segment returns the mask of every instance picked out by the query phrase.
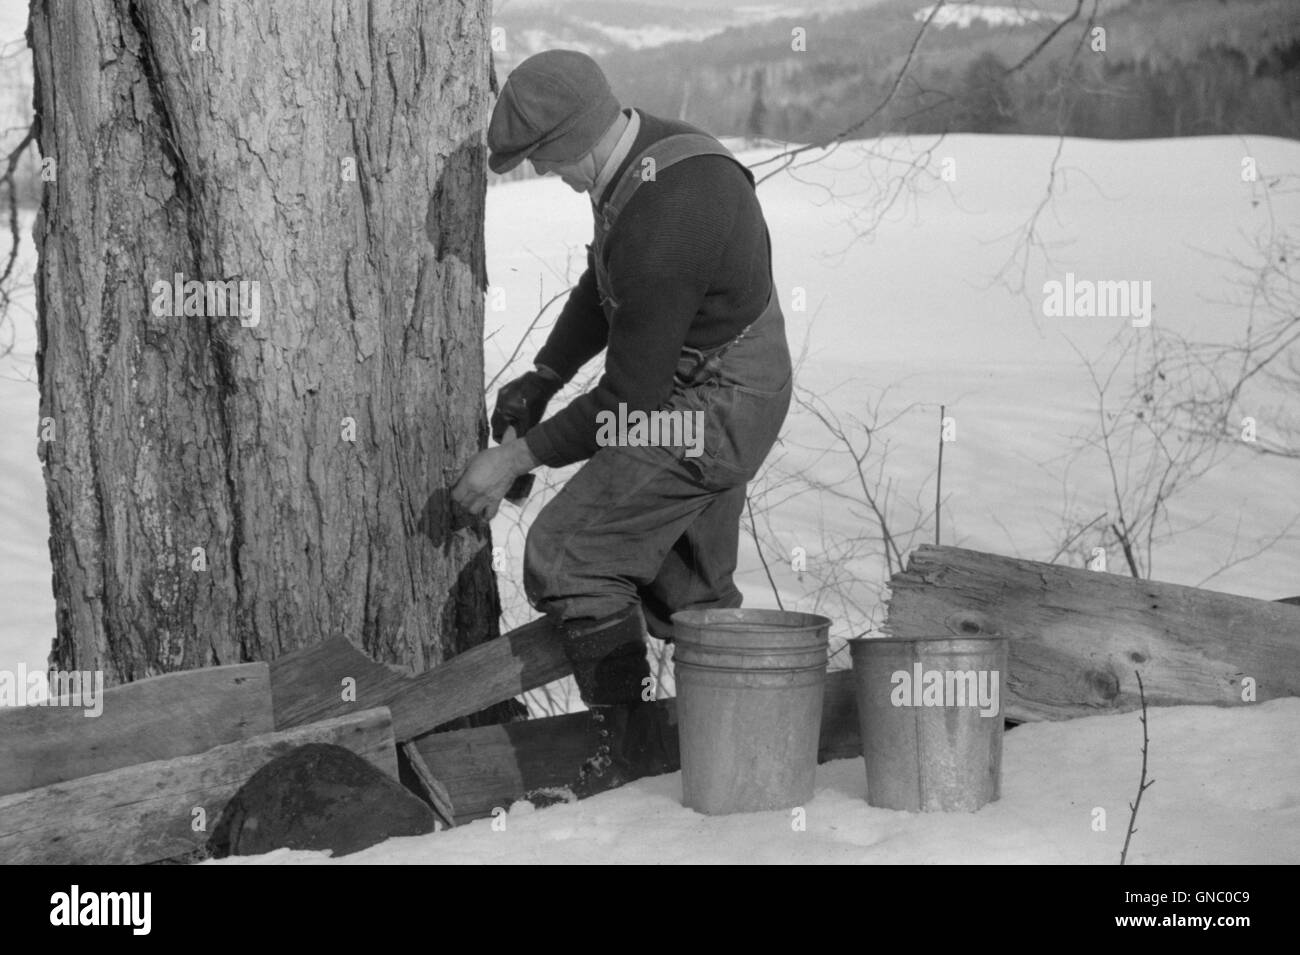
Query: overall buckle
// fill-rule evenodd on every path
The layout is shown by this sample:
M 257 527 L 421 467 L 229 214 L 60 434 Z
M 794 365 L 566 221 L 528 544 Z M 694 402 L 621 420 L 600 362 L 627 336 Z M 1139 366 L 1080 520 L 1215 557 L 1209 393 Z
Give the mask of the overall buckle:
M 702 351 L 683 345 L 674 375 L 674 379 L 679 384 L 686 387 L 692 386 L 698 382 L 701 370 L 705 368 L 708 363 L 708 358 Z

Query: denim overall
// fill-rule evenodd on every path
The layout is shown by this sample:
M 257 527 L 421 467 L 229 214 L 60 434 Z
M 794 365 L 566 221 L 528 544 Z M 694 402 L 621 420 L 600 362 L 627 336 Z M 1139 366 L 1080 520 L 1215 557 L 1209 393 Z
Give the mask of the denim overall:
M 525 590 L 535 608 L 564 620 L 599 619 L 640 601 L 651 634 L 672 640 L 671 613 L 681 610 L 740 606 L 741 596 L 732 579 L 736 563 L 740 518 L 746 503 L 745 489 L 776 441 L 792 397 L 791 361 L 775 285 L 764 310 L 729 342 L 704 351 L 684 347 L 675 372 L 671 396 L 659 411 L 682 411 L 703 422 L 703 447 L 601 447 L 539 515 L 530 529 L 525 554 Z M 736 161 L 718 141 L 703 133 L 682 133 L 655 142 L 631 162 L 604 207 L 596 212 L 592 253 L 606 320 L 614 321 L 618 303 L 611 298 L 604 244 L 620 213 L 641 182 L 642 160 L 652 156 L 656 174 L 683 160 L 697 155 L 721 155 Z

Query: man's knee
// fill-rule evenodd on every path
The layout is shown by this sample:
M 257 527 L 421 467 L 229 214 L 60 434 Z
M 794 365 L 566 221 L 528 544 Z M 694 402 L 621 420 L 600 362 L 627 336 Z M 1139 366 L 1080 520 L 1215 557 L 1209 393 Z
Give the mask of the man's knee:
M 624 571 L 614 565 L 614 556 L 583 536 L 561 512 L 558 520 L 544 508 L 532 525 L 526 538 L 524 560 L 524 584 L 526 597 L 534 608 L 561 621 L 583 618 L 599 619 L 623 610 L 638 602 L 636 586 Z
M 564 542 L 561 529 L 548 519 L 549 507 L 543 509 L 531 525 L 526 536 L 523 571 L 526 596 L 533 605 L 542 610 L 547 610 L 544 604 L 563 591 L 560 581 L 563 564 Z

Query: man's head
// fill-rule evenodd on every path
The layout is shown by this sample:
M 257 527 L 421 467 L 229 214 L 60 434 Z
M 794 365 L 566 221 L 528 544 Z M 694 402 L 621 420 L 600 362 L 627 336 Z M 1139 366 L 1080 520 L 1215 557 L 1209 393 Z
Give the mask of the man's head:
M 534 157 L 530 160 L 537 174 L 543 176 L 553 173 L 558 176 L 576 192 L 584 192 L 593 188 L 599 173 L 598 164 L 594 153 L 590 150 L 577 160 L 572 162 L 557 162 L 538 159 Z
M 551 50 L 529 57 L 511 72 L 494 109 L 488 131 L 489 167 L 498 174 L 511 170 L 527 157 L 541 175 L 553 171 L 578 192 L 590 188 L 599 172 L 592 150 L 620 116 L 620 106 L 598 64 L 584 53 L 566 50 Z

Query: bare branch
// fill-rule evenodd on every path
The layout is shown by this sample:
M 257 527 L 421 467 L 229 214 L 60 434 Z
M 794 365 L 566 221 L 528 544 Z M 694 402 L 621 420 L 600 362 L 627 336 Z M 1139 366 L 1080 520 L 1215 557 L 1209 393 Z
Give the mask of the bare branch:
M 769 163 L 780 162 L 779 166 L 756 180 L 757 186 L 790 166 L 795 157 L 814 149 L 828 150 L 850 138 L 884 110 L 892 102 L 909 70 L 924 37 L 939 11 L 945 6 L 947 0 L 938 0 L 914 37 L 903 63 L 886 94 L 878 104 L 863 117 L 822 144 L 807 144 L 783 152 L 755 163 L 749 168 L 756 169 Z
M 1154 783 L 1155 779 L 1147 780 L 1147 771 L 1149 746 L 1147 705 L 1140 673 L 1135 671 L 1139 688 L 1141 704 L 1141 722 L 1143 730 L 1142 763 L 1139 787 L 1135 801 L 1129 804 L 1131 812 L 1128 829 L 1121 855 L 1120 865 L 1126 864 L 1127 854 L 1132 836 L 1137 832 L 1135 825 L 1138 811 L 1143 793 Z
M 773 578 L 757 532 L 753 512 L 751 499 L 747 494 L 746 501 L 746 506 L 749 519 L 749 530 L 766 576 L 779 609 L 783 611 L 785 609 L 779 591 Z

